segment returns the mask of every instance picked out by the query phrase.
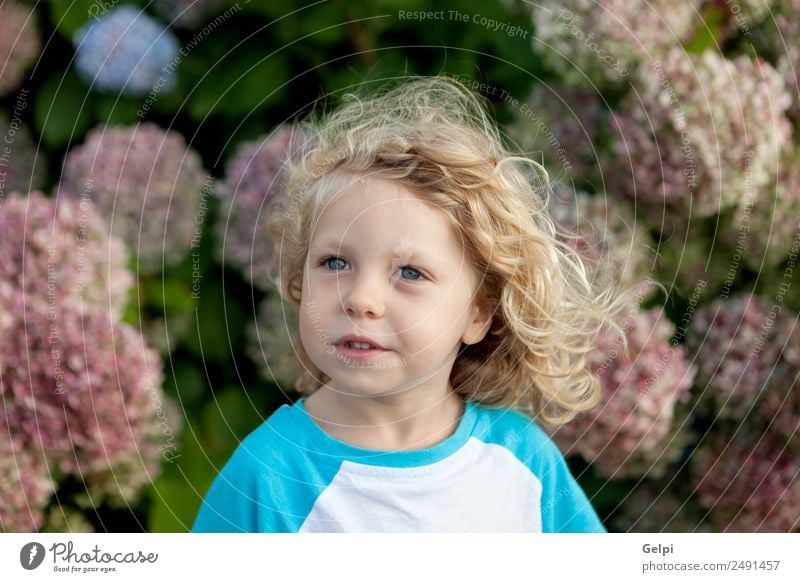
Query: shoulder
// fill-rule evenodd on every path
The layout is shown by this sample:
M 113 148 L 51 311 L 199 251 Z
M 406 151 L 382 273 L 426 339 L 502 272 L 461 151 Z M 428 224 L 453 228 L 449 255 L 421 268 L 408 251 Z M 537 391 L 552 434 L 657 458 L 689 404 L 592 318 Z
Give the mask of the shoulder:
M 295 522 L 305 500 L 301 495 L 307 493 L 292 484 L 302 482 L 298 477 L 300 471 L 307 471 L 307 463 L 302 452 L 308 449 L 302 442 L 304 435 L 294 425 L 290 407 L 282 406 L 242 441 L 214 479 L 202 502 L 192 530 L 196 532 L 255 531 L 295 531 L 297 526 Z
M 245 495 L 251 494 L 258 488 L 271 481 L 270 477 L 285 471 L 285 467 L 291 452 L 291 447 L 284 436 L 286 432 L 286 407 L 282 406 L 243 439 L 220 469 L 211 487 L 210 494 L 218 493 L 222 491 L 231 492 L 235 491 Z
M 563 456 L 553 440 L 532 418 L 517 410 L 506 408 L 491 408 L 477 406 L 478 417 L 474 436 L 486 443 L 504 447 L 532 474 L 538 484 L 542 531 L 549 532 L 603 532 L 605 529 L 586 496 L 571 473 Z
M 274 467 L 276 462 L 285 462 L 297 447 L 296 439 L 300 436 L 297 430 L 293 430 L 290 409 L 289 405 L 283 405 L 272 413 L 268 418 L 245 437 L 239 444 L 230 458 L 224 470 L 228 471 L 245 469 L 255 473 Z
M 313 469 L 309 454 L 312 449 L 306 441 L 307 436 L 295 420 L 294 411 L 289 405 L 283 405 L 272 413 L 268 418 L 246 436 L 239 444 L 219 471 L 209 491 L 211 496 L 224 492 L 230 495 L 237 494 L 244 497 L 255 497 L 259 494 L 274 493 Z
M 529 416 L 517 410 L 510 408 L 491 408 L 476 404 L 477 420 L 475 436 L 486 443 L 495 444 L 505 447 L 527 465 L 533 462 L 552 462 L 561 458 L 561 454 L 555 444 L 545 431 Z
M 481 448 L 486 454 L 502 460 L 505 467 L 519 478 L 524 478 L 533 482 L 536 488 L 545 489 L 551 484 L 551 476 L 556 474 L 560 464 L 564 462 L 556 446 L 546 433 L 531 417 L 520 411 L 509 408 L 493 408 L 481 406 L 476 409 L 478 414 L 475 431 L 472 436 L 483 444 Z
M 490 408 L 481 406 L 478 410 L 478 425 L 474 436 L 485 443 L 503 446 L 521 463 L 542 482 L 561 481 L 568 473 L 564 457 L 555 443 L 547 433 L 533 418 L 522 412 L 509 408 Z

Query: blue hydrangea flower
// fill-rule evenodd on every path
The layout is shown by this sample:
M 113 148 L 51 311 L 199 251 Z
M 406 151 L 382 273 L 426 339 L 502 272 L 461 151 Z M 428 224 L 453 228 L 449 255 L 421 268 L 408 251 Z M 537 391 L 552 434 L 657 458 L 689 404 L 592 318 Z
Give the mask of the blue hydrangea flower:
M 143 95 L 155 90 L 168 91 L 175 87 L 176 79 L 174 73 L 179 45 L 176 37 L 161 24 L 132 6 L 122 6 L 106 13 L 96 20 L 92 20 L 77 31 L 73 39 L 76 50 L 76 68 L 83 80 L 101 91 L 120 91 L 132 95 Z

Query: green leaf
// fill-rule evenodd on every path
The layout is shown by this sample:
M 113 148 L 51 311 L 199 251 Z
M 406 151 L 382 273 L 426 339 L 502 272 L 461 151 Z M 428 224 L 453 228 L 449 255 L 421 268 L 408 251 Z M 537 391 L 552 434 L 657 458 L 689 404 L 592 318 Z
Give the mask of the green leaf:
M 139 119 L 137 112 L 141 105 L 141 101 L 124 98 L 118 95 L 106 94 L 102 94 L 93 96 L 95 104 L 95 119 L 97 124 L 106 124 L 110 126 L 126 126 L 135 124 Z
M 700 54 L 709 48 L 719 51 L 717 41 L 719 37 L 724 18 L 723 12 L 719 7 L 709 6 L 704 9 L 702 13 L 702 24 L 696 27 L 694 36 L 684 47 L 687 53 Z
M 122 321 L 134 327 L 139 327 L 140 323 L 140 310 L 138 304 L 132 301 L 128 303 L 125 307 L 122 318 Z
M 163 472 L 154 483 L 148 495 L 151 501 L 148 519 L 148 529 L 152 532 L 184 532 L 190 529 L 205 494 L 219 471 L 231 454 L 232 450 L 214 452 L 202 443 L 197 441 L 198 428 L 196 425 L 193 432 L 188 426 L 183 432 L 180 446 L 172 461 L 163 463 Z
M 244 3 L 240 0 L 224 0 L 223 4 L 228 8 L 233 8 L 238 6 L 241 12 L 265 17 L 271 20 L 279 17 L 291 11 L 285 4 L 278 2 L 251 1 Z M 225 11 L 221 8 L 220 13 Z
M 153 101 L 150 107 L 150 111 L 166 115 L 173 115 L 182 109 L 187 107 L 186 97 L 188 93 L 184 77 L 179 66 L 176 73 L 178 82 L 176 86 L 172 91 L 161 91 Z M 141 100 L 143 105 L 147 98 L 147 96 Z
M 205 479 L 193 476 L 191 484 L 181 479 L 160 477 L 154 482 L 151 494 L 151 505 L 148 517 L 148 528 L 149 532 L 168 533 L 182 533 L 190 531 L 192 524 L 201 504 L 203 495 L 213 481 L 213 474 L 209 472 Z
M 92 111 L 95 103 L 93 98 L 71 69 L 62 75 L 56 73 L 46 81 L 37 95 L 34 106 L 34 121 L 36 128 L 49 148 L 55 148 L 79 141 L 92 124 Z
M 185 281 L 172 276 L 172 272 L 166 272 L 163 277 L 156 277 L 143 280 L 142 291 L 147 305 L 158 308 L 162 313 L 173 315 L 183 314 L 190 311 L 194 304 L 191 298 L 191 290 Z
M 231 356 L 231 346 L 238 346 L 243 333 L 244 321 L 244 313 L 236 297 L 231 296 L 230 291 L 224 293 L 221 285 L 213 275 L 203 279 L 201 288 L 197 294 L 197 316 L 193 316 L 190 329 L 183 340 L 183 344 L 198 357 L 205 358 L 218 362 L 228 362 Z
M 288 64 L 280 54 L 252 62 L 243 62 L 239 71 L 233 68 L 230 75 L 240 72 L 221 101 L 222 113 L 229 117 L 239 118 L 259 109 L 279 104 L 285 94 L 286 88 Z
M 279 41 L 286 44 L 292 43 L 296 41 L 313 45 L 329 47 L 347 41 L 347 33 L 346 22 L 351 19 L 345 13 L 344 3 L 325 2 L 304 8 L 288 16 L 273 24 L 276 28 L 275 33 Z M 284 10 L 282 14 L 287 14 L 290 10 Z
M 216 395 L 215 399 L 207 404 L 203 413 L 204 434 L 209 436 L 209 445 L 217 450 L 234 450 L 238 443 L 243 439 L 264 420 L 263 397 L 255 392 L 256 399 L 251 398 L 244 390 L 238 387 L 228 387 Z
M 175 359 L 172 366 L 167 365 L 165 371 L 165 381 L 164 386 L 165 392 L 171 396 L 186 409 L 199 405 L 209 392 L 207 383 L 201 368 L 192 362 L 180 359 Z
M 397 16 L 396 11 L 400 10 L 411 11 L 418 11 L 428 9 L 429 3 L 425 0 L 376 0 L 374 5 L 378 11 L 395 11 L 394 16 Z
M 189 530 L 205 495 L 214 479 L 246 434 L 261 422 L 261 415 L 256 411 L 264 409 L 263 398 L 250 405 L 247 394 L 239 388 L 224 389 L 217 398 L 208 402 L 199 416 L 200 421 L 187 419 L 187 424 L 183 429 L 179 448 L 171 461 L 162 464 L 163 472 L 155 482 L 148 495 L 151 501 L 148 519 L 148 529 L 152 532 L 184 532 Z M 232 433 L 228 424 L 235 429 Z
M 99 18 L 107 11 L 104 7 L 104 3 L 100 0 L 48 0 L 50 17 L 53 25 L 65 38 L 71 41 L 75 32 L 84 24 L 90 20 Z M 106 2 L 105 5 L 110 4 L 110 2 Z
M 216 68 L 201 80 L 190 98 L 188 110 L 191 117 L 197 121 L 204 119 L 207 115 L 216 114 L 231 118 L 240 118 L 257 110 L 280 103 L 286 91 L 288 64 L 280 54 L 266 57 L 260 52 L 242 50 L 230 55 L 223 61 L 217 61 Z

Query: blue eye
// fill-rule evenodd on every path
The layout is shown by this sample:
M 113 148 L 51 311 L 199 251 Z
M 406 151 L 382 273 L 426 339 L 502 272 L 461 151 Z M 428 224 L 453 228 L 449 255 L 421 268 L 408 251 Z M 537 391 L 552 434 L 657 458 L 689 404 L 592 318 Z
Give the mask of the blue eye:
M 335 256 L 330 256 L 320 260 L 318 265 L 326 267 L 328 270 L 339 271 L 346 269 L 347 265 L 347 261 L 341 257 Z M 409 266 L 402 266 L 400 270 L 404 279 L 411 281 L 417 281 L 423 279 L 424 275 L 418 270 Z
M 345 260 L 339 257 L 333 256 L 325 258 L 321 262 L 322 265 L 323 263 L 326 267 L 331 268 L 331 262 L 334 262 L 334 264 L 340 264 L 338 265 L 346 264 Z M 340 270 L 345 269 L 343 265 L 340 269 L 335 267 L 330 270 Z
M 412 276 L 409 280 L 419 280 L 422 276 L 422 275 L 418 270 L 408 266 L 406 266 L 401 268 L 401 272 L 406 272 L 410 271 L 412 272 Z M 415 274 L 417 275 L 413 276 Z

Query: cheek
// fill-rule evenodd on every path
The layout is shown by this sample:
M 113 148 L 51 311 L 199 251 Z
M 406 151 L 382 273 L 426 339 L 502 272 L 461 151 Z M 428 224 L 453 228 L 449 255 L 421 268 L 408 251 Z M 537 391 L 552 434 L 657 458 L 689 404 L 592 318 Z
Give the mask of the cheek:
M 304 278 L 303 287 L 303 295 L 307 298 L 309 302 L 317 305 L 324 304 L 338 303 L 338 297 L 341 292 L 339 283 L 336 277 L 327 276 L 313 271 Z
M 429 297 L 419 298 L 411 305 L 405 318 L 422 329 L 438 328 L 443 331 L 449 326 L 456 325 L 464 316 L 460 292 L 455 291 L 451 293 L 433 294 Z
M 448 334 L 448 320 L 436 311 L 427 311 L 425 312 L 416 312 L 412 315 L 408 314 L 396 321 L 395 329 L 403 344 L 407 346 L 420 358 L 424 359 L 439 348 L 443 342 L 447 342 Z
M 317 323 L 307 321 L 299 326 L 299 330 L 300 338 L 304 349 L 315 365 L 321 366 L 325 358 L 325 354 L 332 355 L 335 351 L 333 344 L 333 339 L 328 336 L 324 327 Z
M 298 323 L 298 329 L 301 341 L 307 352 L 311 350 L 313 347 L 310 342 L 311 334 L 311 330 L 313 329 L 312 322 L 307 312 L 307 305 L 301 305 L 301 311 Z
M 307 353 L 311 354 L 320 350 L 331 341 L 327 338 L 327 334 L 323 309 L 315 302 L 310 298 L 304 297 L 300 309 L 298 326 L 301 341 Z
M 448 352 L 455 346 L 460 345 L 461 336 L 468 317 L 465 312 L 459 305 L 443 303 L 434 308 L 418 314 L 419 318 L 414 321 L 407 321 L 407 328 L 409 336 L 415 344 L 438 354 L 443 350 Z

